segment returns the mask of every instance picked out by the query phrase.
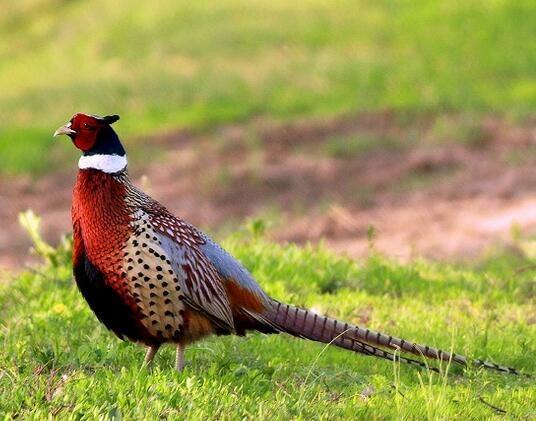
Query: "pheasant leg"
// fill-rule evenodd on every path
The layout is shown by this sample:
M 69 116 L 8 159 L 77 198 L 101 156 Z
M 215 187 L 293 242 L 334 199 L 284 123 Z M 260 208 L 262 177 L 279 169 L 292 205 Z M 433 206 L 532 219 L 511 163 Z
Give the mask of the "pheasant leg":
M 150 367 L 151 364 L 159 348 L 159 346 L 150 346 L 147 350 L 144 361 L 143 366 L 144 367 Z
M 176 362 L 175 367 L 178 372 L 182 372 L 184 368 L 185 364 L 185 359 L 184 357 L 186 345 L 178 344 L 176 350 Z

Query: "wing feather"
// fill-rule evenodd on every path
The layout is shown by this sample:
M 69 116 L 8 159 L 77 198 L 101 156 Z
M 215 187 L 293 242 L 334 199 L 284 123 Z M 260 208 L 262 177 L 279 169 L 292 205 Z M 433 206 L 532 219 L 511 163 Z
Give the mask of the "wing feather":
M 225 330 L 234 331 L 234 324 L 232 312 L 226 290 L 220 275 L 214 266 L 202 251 L 200 247 L 202 240 L 195 229 L 184 222 L 170 215 L 165 215 L 165 221 L 153 218 L 153 223 L 162 246 L 166 253 L 176 274 L 184 294 L 186 303 L 196 310 L 208 316 L 212 321 Z
M 230 279 L 237 283 L 240 287 L 245 289 L 252 294 L 266 307 L 270 306 L 271 301 L 268 296 L 245 267 L 235 258 L 210 238 L 202 233 L 205 243 L 200 247 L 209 260 L 214 266 L 223 279 Z

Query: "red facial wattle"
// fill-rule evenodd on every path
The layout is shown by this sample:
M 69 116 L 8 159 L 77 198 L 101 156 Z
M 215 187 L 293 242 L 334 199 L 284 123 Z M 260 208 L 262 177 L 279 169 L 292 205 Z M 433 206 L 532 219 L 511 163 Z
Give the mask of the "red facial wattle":
M 104 123 L 94 118 L 94 117 L 83 114 L 76 114 L 72 120 L 71 128 L 77 133 L 72 138 L 74 143 L 77 148 L 85 152 L 93 148 L 96 142 L 99 130 L 103 127 Z

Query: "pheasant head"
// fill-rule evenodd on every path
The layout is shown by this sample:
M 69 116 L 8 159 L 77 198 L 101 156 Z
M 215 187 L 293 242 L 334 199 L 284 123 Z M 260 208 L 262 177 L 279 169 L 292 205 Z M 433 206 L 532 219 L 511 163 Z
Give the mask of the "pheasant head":
M 66 135 L 70 137 L 75 147 L 82 151 L 82 156 L 79 162 L 79 167 L 82 169 L 92 168 L 111 173 L 119 172 L 125 168 L 127 163 L 126 157 L 126 153 L 120 141 L 118 136 L 111 126 L 115 122 L 120 119 L 118 115 L 110 115 L 106 116 L 90 115 L 82 113 L 76 113 L 68 123 L 58 128 L 53 136 Z

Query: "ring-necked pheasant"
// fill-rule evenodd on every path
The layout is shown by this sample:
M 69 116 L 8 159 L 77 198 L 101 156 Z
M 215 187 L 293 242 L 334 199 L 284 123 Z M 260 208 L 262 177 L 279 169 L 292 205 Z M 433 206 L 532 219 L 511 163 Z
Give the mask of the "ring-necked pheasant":
M 120 118 L 116 115 L 102 117 L 78 113 L 68 123 L 57 130 L 54 135 L 67 135 L 82 153 L 73 197 L 72 216 L 74 242 L 73 251 L 73 270 L 78 287 L 99 320 L 119 337 L 149 346 L 144 364 L 150 364 L 162 343 L 177 344 L 176 367 L 180 372 L 184 365 L 184 349 L 189 344 L 211 334 L 244 334 L 249 330 L 267 333 L 285 332 L 294 336 L 334 345 L 363 354 L 425 367 L 423 362 L 398 355 L 397 350 L 437 360 L 450 361 L 463 365 L 471 363 L 488 368 L 517 374 L 517 370 L 480 360 L 469 360 L 465 357 L 346 323 L 280 302 L 268 296 L 239 262 L 198 229 L 173 215 L 163 206 L 135 187 L 128 176 L 126 152 L 111 125 Z

